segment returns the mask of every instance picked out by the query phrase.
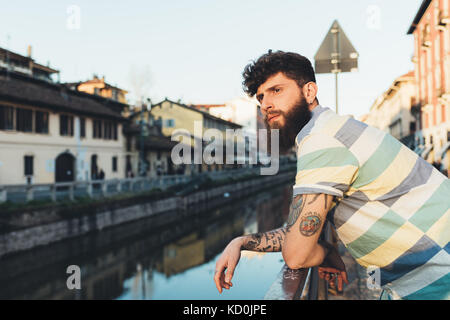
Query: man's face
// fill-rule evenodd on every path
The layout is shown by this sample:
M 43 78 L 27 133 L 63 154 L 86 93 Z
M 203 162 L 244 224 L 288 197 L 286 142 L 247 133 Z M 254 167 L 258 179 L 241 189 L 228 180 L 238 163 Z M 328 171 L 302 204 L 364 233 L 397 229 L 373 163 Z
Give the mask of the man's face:
M 268 129 L 279 129 L 280 137 L 280 148 L 285 151 L 294 145 L 295 138 L 298 133 L 306 124 L 311 118 L 311 112 L 307 103 L 296 81 L 286 76 L 281 71 L 266 80 L 257 90 L 256 97 L 260 103 L 265 122 Z

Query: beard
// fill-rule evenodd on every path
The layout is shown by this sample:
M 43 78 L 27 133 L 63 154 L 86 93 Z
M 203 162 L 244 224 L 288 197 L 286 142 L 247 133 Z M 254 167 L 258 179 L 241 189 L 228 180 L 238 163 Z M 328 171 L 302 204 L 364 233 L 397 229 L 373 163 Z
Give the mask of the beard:
M 282 154 L 287 152 L 294 146 L 296 137 L 300 130 L 308 123 L 312 116 L 312 112 L 309 110 L 309 106 L 304 97 L 302 96 L 287 112 L 281 111 L 272 112 L 267 114 L 264 119 L 265 124 L 268 131 L 268 146 L 271 146 L 271 129 L 279 129 L 279 149 Z M 271 126 L 266 118 L 272 115 L 279 115 L 284 118 L 284 127 L 276 120 L 273 121 Z

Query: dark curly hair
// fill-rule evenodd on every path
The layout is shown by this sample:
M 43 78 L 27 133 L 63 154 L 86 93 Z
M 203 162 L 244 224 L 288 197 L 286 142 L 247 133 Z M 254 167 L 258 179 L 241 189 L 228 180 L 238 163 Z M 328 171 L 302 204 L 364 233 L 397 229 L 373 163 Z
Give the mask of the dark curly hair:
M 311 81 L 316 82 L 315 74 L 311 62 L 305 57 L 296 53 L 279 51 L 273 52 L 270 49 L 267 53 L 258 58 L 256 62 L 254 61 L 246 66 L 243 72 L 243 89 L 251 98 L 255 95 L 260 85 L 264 83 L 269 77 L 279 72 L 283 72 L 288 77 L 296 81 L 300 89 L 305 84 Z

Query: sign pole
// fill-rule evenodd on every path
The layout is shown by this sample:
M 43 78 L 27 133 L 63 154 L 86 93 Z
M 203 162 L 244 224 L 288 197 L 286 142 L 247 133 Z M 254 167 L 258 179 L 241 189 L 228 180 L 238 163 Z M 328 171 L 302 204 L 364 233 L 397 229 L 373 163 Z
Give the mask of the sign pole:
M 336 114 L 338 114 L 338 72 L 336 72 L 335 75 L 335 88 L 336 104 Z
M 333 23 L 315 55 L 315 73 L 332 73 L 335 77 L 335 83 L 336 113 L 338 114 L 339 110 L 338 101 L 338 74 L 344 72 L 352 72 L 357 70 L 358 64 L 358 54 L 357 52 L 340 26 L 336 19 Z
M 340 65 L 340 48 L 339 33 L 339 29 L 337 26 L 333 28 L 332 27 L 331 31 L 333 35 L 334 45 L 334 51 L 332 55 L 332 63 L 334 64 L 334 68 L 333 72 L 335 73 L 335 86 L 336 108 L 336 114 L 338 114 L 338 76 Z

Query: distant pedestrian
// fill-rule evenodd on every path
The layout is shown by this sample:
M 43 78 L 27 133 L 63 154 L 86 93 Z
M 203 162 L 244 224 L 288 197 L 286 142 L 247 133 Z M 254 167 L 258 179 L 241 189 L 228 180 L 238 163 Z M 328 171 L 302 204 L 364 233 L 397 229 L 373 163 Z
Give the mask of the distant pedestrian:
M 100 168 L 99 177 L 98 176 L 99 180 L 104 180 L 105 178 L 105 174 L 102 168 L 101 170 Z
M 163 172 L 163 171 L 160 165 L 158 165 L 157 168 L 156 172 L 157 170 L 157 176 L 161 176 Z

